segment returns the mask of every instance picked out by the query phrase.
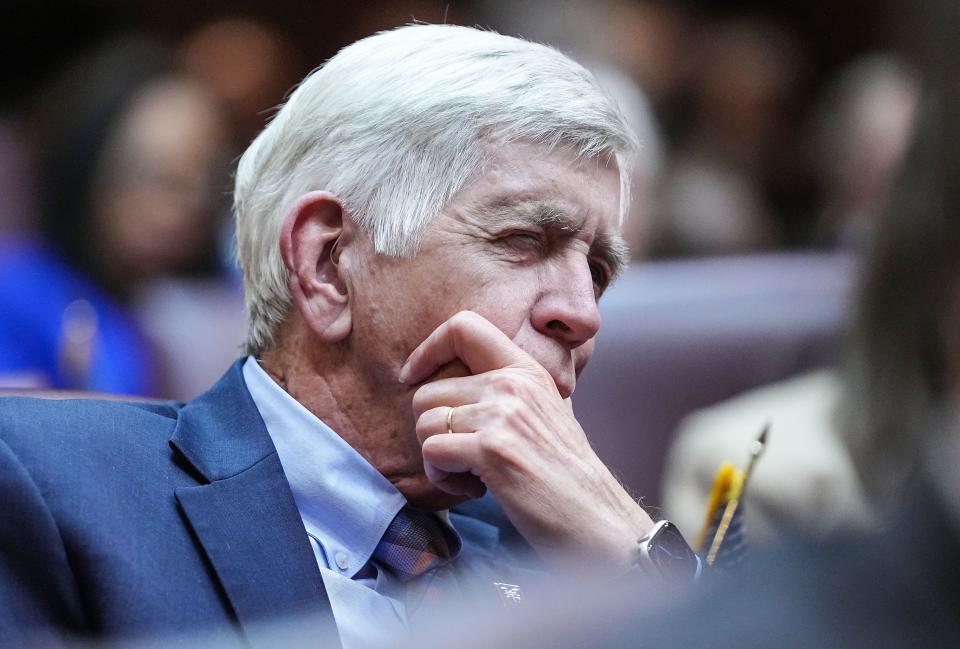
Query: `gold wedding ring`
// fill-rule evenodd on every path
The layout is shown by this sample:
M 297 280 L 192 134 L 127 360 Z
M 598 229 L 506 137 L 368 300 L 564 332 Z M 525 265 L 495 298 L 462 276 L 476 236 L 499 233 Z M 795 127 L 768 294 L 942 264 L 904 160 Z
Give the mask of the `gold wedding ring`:
M 446 419 L 446 433 L 453 433 L 453 416 L 455 407 L 450 407 L 447 414 Z

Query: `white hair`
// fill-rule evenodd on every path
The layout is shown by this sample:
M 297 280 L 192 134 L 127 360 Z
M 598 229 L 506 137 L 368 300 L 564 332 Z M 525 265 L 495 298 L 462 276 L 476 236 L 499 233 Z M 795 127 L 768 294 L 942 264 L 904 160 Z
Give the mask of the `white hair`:
M 637 141 L 619 110 L 600 89 L 590 72 L 551 47 L 491 32 L 459 26 L 417 24 L 379 33 L 352 44 L 307 76 L 241 157 L 236 174 L 234 201 L 237 224 L 237 253 L 242 269 L 250 323 L 246 351 L 256 355 L 271 348 L 290 307 L 288 275 L 279 250 L 279 234 L 284 217 L 299 197 L 312 190 L 327 190 L 341 199 L 351 219 L 370 236 L 377 253 L 396 256 L 414 255 L 429 223 L 494 153 L 495 145 L 517 140 L 570 149 L 580 159 L 603 157 L 616 161 L 621 179 L 621 220 L 629 205 L 629 171 Z

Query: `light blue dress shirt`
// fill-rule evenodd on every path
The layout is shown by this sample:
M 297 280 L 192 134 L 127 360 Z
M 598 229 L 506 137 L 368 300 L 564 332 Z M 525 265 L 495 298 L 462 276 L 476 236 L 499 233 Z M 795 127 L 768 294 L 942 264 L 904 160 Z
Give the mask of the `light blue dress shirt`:
M 475 519 L 460 519 L 458 531 L 463 542 L 455 567 L 445 566 L 405 583 L 368 563 L 386 528 L 406 502 L 402 494 L 341 437 L 281 388 L 250 356 L 243 366 L 243 378 L 276 448 L 315 555 L 333 611 L 344 649 L 390 646 L 403 634 L 427 597 L 440 593 L 447 602 L 465 594 L 463 579 L 474 578 L 493 588 L 501 558 L 497 555 L 498 529 Z M 446 512 L 440 514 L 450 523 Z

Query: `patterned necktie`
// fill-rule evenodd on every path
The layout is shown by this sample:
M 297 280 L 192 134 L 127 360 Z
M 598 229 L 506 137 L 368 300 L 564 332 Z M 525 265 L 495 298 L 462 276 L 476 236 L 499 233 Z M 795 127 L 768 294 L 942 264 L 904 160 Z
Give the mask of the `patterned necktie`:
M 415 578 L 434 568 L 455 558 L 460 551 L 461 543 L 459 536 L 434 513 L 418 510 L 407 505 L 403 507 L 390 524 L 373 553 L 372 558 L 392 572 L 402 581 L 407 581 Z

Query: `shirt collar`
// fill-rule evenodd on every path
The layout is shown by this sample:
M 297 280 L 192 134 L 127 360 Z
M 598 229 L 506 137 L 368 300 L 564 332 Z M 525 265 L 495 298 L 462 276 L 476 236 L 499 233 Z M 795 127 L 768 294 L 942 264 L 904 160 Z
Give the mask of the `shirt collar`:
M 320 544 L 328 568 L 350 578 L 367 563 L 389 524 L 406 502 L 402 494 L 355 450 L 329 427 L 279 386 L 251 355 L 243 365 L 243 374 L 247 387 L 275 446 L 306 530 Z

